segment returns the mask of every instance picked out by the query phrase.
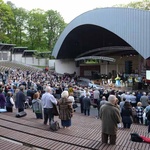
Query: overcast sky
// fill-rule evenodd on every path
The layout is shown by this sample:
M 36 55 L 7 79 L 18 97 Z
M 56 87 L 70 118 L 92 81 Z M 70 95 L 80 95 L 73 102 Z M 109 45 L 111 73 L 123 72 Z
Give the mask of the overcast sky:
M 96 8 L 105 7 L 109 7 L 113 6 L 117 4 L 127 4 L 131 2 L 139 1 L 141 0 L 4 0 L 6 3 L 6 1 L 10 1 L 18 7 L 22 7 L 26 9 L 26 10 L 30 10 L 35 8 L 39 8 L 44 10 L 48 10 L 52 9 L 53 10 L 57 10 L 61 15 L 64 19 L 66 23 L 68 23 L 74 19 L 76 17 L 85 12 Z

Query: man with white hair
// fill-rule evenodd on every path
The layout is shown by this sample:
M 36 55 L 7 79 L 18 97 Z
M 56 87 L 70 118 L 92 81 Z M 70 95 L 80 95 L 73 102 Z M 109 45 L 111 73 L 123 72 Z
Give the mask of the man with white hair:
M 49 125 L 52 123 L 50 122 L 54 120 L 54 116 L 52 112 L 53 110 L 53 104 L 57 105 L 57 101 L 51 93 L 51 91 L 52 91 L 50 86 L 46 86 L 45 93 L 43 94 L 41 99 L 44 110 L 44 124 L 46 125 L 49 118 Z
M 141 103 L 142 103 L 142 107 L 145 109 L 149 104 L 148 103 L 148 99 L 149 101 L 147 94 L 146 96 L 146 92 L 143 92 L 143 94 L 140 99 Z
M 108 137 L 110 138 L 110 142 L 109 144 L 115 145 L 116 144 L 117 132 L 117 124 L 121 122 L 121 117 L 119 109 L 115 106 L 116 100 L 116 96 L 114 95 L 109 95 L 108 99 L 108 103 L 105 103 L 105 104 L 101 106 L 100 113 L 100 118 L 102 121 L 102 143 L 108 143 Z

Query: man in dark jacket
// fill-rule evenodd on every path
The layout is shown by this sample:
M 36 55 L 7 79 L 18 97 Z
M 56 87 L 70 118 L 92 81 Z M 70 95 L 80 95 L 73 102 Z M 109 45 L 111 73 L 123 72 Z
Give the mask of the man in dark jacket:
M 86 96 L 82 95 L 79 99 L 81 111 L 82 114 L 84 112 L 83 105 L 83 98 Z
M 23 91 L 24 87 L 22 86 L 20 86 L 20 90 L 16 95 L 16 103 L 18 110 L 18 112 L 24 111 L 25 95 Z
M 86 95 L 83 99 L 83 108 L 85 116 L 87 111 L 89 117 L 90 113 L 90 110 L 91 100 L 89 96 L 89 93 L 86 93 Z
M 110 139 L 110 144 L 114 145 L 115 143 L 116 145 L 117 129 L 117 124 L 121 122 L 121 117 L 119 109 L 115 106 L 116 100 L 116 96 L 114 95 L 110 95 L 108 98 L 108 103 L 105 103 L 105 104 L 101 106 L 100 111 L 100 117 L 102 121 L 102 143 L 108 143 L 108 136 Z

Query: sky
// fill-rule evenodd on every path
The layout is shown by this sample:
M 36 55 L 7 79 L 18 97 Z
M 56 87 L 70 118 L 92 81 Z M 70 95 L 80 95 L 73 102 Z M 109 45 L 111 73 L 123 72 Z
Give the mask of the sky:
M 74 19 L 74 18 L 87 11 L 97 8 L 107 7 L 111 7 L 117 4 L 127 4 L 131 2 L 141 1 L 139 0 L 4 0 L 4 2 L 11 1 L 17 7 L 21 7 L 26 9 L 27 10 L 31 10 L 35 8 L 39 8 L 45 10 L 55 10 L 60 13 L 60 14 L 64 19 L 65 22 L 68 23 Z

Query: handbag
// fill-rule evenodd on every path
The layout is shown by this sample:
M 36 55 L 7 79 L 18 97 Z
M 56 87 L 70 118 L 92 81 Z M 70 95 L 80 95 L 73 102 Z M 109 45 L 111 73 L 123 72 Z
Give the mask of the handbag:
M 139 135 L 138 133 L 133 133 L 129 134 L 131 135 L 131 141 L 136 142 L 143 142 L 143 140 Z
M 50 129 L 53 131 L 58 131 L 60 128 L 59 122 L 57 121 L 51 121 L 50 125 Z
M 58 116 L 59 114 L 58 108 L 54 103 L 53 106 L 52 112 L 54 116 Z
M 73 109 L 77 108 L 79 106 L 75 103 L 73 103 Z

